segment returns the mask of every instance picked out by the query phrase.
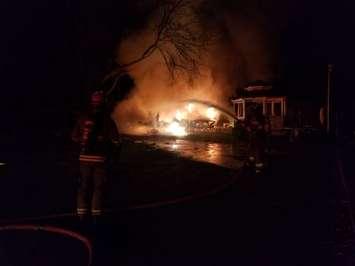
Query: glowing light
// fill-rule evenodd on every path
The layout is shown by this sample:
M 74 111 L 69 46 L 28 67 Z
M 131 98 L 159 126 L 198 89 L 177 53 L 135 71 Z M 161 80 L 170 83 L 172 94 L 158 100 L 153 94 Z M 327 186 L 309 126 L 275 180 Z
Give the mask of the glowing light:
M 171 123 L 170 123 L 166 130 L 167 130 L 168 133 L 177 136 L 186 136 L 187 134 L 186 129 L 177 122 L 175 121 Z
M 177 149 L 178 147 L 178 145 L 177 144 L 173 144 L 172 147 L 173 149 Z
M 195 106 L 191 103 L 189 103 L 186 107 L 189 113 L 191 113 L 193 111 L 194 107 Z
M 183 115 L 181 111 L 177 110 L 176 113 L 175 118 L 180 121 L 183 117 Z
M 212 120 L 216 120 L 218 113 L 215 109 L 216 108 L 210 107 L 209 107 L 206 112 L 206 116 L 210 119 Z

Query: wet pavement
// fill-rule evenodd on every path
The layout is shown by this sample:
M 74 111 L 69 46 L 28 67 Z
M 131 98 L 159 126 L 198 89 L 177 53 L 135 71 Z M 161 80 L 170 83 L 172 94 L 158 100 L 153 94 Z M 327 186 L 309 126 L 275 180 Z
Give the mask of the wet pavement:
M 159 139 L 153 140 L 147 140 L 144 142 L 152 147 L 175 153 L 182 157 L 197 161 L 206 162 L 220 166 L 235 170 L 239 169 L 242 165 L 241 160 L 237 158 L 233 151 L 232 145 L 228 143 L 209 142 L 203 141 L 197 141 L 182 139 L 173 139 L 169 140 Z
M 94 265 L 130 265 L 134 266 L 159 265 L 260 265 L 280 266 L 317 265 L 333 265 L 334 226 L 333 189 L 334 162 L 331 145 L 310 145 L 301 143 L 296 145 L 286 155 L 279 155 L 272 158 L 269 171 L 262 175 L 257 175 L 247 171 L 242 172 L 240 177 L 232 185 L 216 194 L 177 204 L 137 209 L 124 210 L 111 214 L 103 224 L 89 229 L 72 216 L 41 219 L 37 223 L 59 226 L 82 233 L 92 240 L 94 247 Z M 142 194 L 146 190 L 157 199 L 171 196 L 185 189 L 204 189 L 215 185 L 207 180 L 221 181 L 230 180 L 233 169 L 220 166 L 231 152 L 224 144 L 206 143 L 191 143 L 183 141 L 167 140 L 157 144 L 153 142 L 147 147 L 144 143 L 150 140 L 135 140 L 139 143 L 130 142 L 123 153 L 122 163 L 127 171 L 123 172 L 127 184 L 122 184 L 127 194 L 136 194 L 144 198 L 149 194 Z M 65 210 L 68 206 L 72 208 L 75 197 L 75 185 L 74 170 L 64 161 L 58 164 L 58 155 L 36 149 L 37 155 L 25 156 L 26 160 L 9 162 L 9 170 L 1 191 L 1 210 L 15 215 L 24 210 L 29 214 L 34 214 Z M 167 152 L 174 144 L 182 146 L 182 152 Z M 187 159 L 194 152 L 197 161 Z M 214 156 L 208 154 L 212 153 L 222 151 L 222 155 Z M 200 162 L 209 159 L 213 163 Z M 117 179 L 118 185 L 123 180 Z M 115 197 L 121 196 L 116 192 Z
M 211 265 L 262 265 L 279 266 L 334 265 L 334 209 L 332 203 L 334 186 L 333 182 L 334 166 L 330 146 L 297 144 L 288 156 L 273 158 L 270 171 L 262 175 L 256 175 L 246 170 L 234 184 L 220 193 L 186 203 L 154 208 L 127 211 L 111 217 L 108 223 L 94 233 L 97 265 Z
M 206 156 L 205 160 L 193 160 L 185 154 L 193 151 L 197 146 L 199 150 L 195 153 L 222 152 L 223 146 L 216 144 L 202 143 L 189 150 L 188 143 L 184 142 L 184 153 L 171 152 L 145 141 L 134 141 L 130 139 L 126 139 L 123 144 L 120 158 L 115 166 L 113 175 L 110 181 L 107 206 L 109 210 L 118 210 L 173 201 L 178 199 L 207 193 L 232 182 L 237 178 L 236 173 L 237 166 L 241 165 L 241 161 L 233 160 L 234 166 L 227 169 L 216 160 L 220 156 Z M 73 213 L 75 209 L 75 202 L 78 174 L 78 161 L 74 151 L 63 145 L 58 144 L 43 149 L 20 151 L 13 149 L 4 155 L 4 159 L 8 163 L 2 170 L 1 175 L 4 181 L 0 189 L 0 206 L 2 210 L 0 214 L 0 219 L 21 217 L 40 216 L 51 214 Z M 210 159 L 214 159 L 215 164 L 209 162 Z M 159 143 L 166 145 L 167 141 Z

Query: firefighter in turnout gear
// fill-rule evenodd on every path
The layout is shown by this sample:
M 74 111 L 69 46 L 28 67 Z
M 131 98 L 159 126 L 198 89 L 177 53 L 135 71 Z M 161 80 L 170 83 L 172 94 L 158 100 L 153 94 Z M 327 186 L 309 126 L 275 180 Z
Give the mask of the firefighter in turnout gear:
M 110 102 L 106 99 L 103 91 L 99 90 L 92 93 L 88 110 L 82 116 L 79 120 L 72 134 L 72 139 L 80 145 L 79 163 L 80 167 L 80 174 L 78 191 L 77 196 L 77 214 L 82 218 L 92 215 L 94 219 L 100 216 L 103 212 L 104 203 L 106 192 L 106 185 L 110 174 L 110 170 L 120 150 L 121 142 L 115 122 L 111 117 L 114 107 L 115 102 Z
M 249 161 L 254 165 L 256 173 L 260 173 L 264 169 L 265 165 L 265 151 L 267 147 L 267 137 L 270 127 L 268 121 L 263 114 L 261 106 L 252 106 L 248 111 L 248 115 L 246 121 L 246 126 L 249 136 Z

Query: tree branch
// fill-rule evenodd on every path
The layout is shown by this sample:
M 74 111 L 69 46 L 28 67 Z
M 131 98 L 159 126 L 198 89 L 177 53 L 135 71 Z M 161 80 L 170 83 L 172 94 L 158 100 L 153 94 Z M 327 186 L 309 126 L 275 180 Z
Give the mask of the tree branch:
M 195 0 L 158 0 L 156 3 L 156 8 L 155 12 L 158 16 L 158 21 L 154 28 L 154 41 L 145 49 L 141 55 L 127 63 L 117 65 L 117 67 L 106 76 L 104 80 L 111 78 L 120 73 L 124 70 L 150 57 L 157 49 L 173 79 L 175 77 L 174 72 L 177 71 L 185 72 L 189 75 L 194 75 L 198 72 L 201 55 L 206 49 L 209 43 L 208 40 L 211 37 L 201 28 L 201 22 L 194 6 Z

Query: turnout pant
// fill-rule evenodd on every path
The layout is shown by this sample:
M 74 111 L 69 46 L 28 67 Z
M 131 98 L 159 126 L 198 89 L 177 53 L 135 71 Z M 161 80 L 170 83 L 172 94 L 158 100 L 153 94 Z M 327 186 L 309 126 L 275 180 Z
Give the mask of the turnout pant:
M 87 215 L 91 212 L 92 215 L 101 215 L 103 210 L 105 192 L 107 180 L 107 168 L 104 162 L 80 162 L 80 170 L 79 185 L 77 197 L 77 211 L 78 215 Z

